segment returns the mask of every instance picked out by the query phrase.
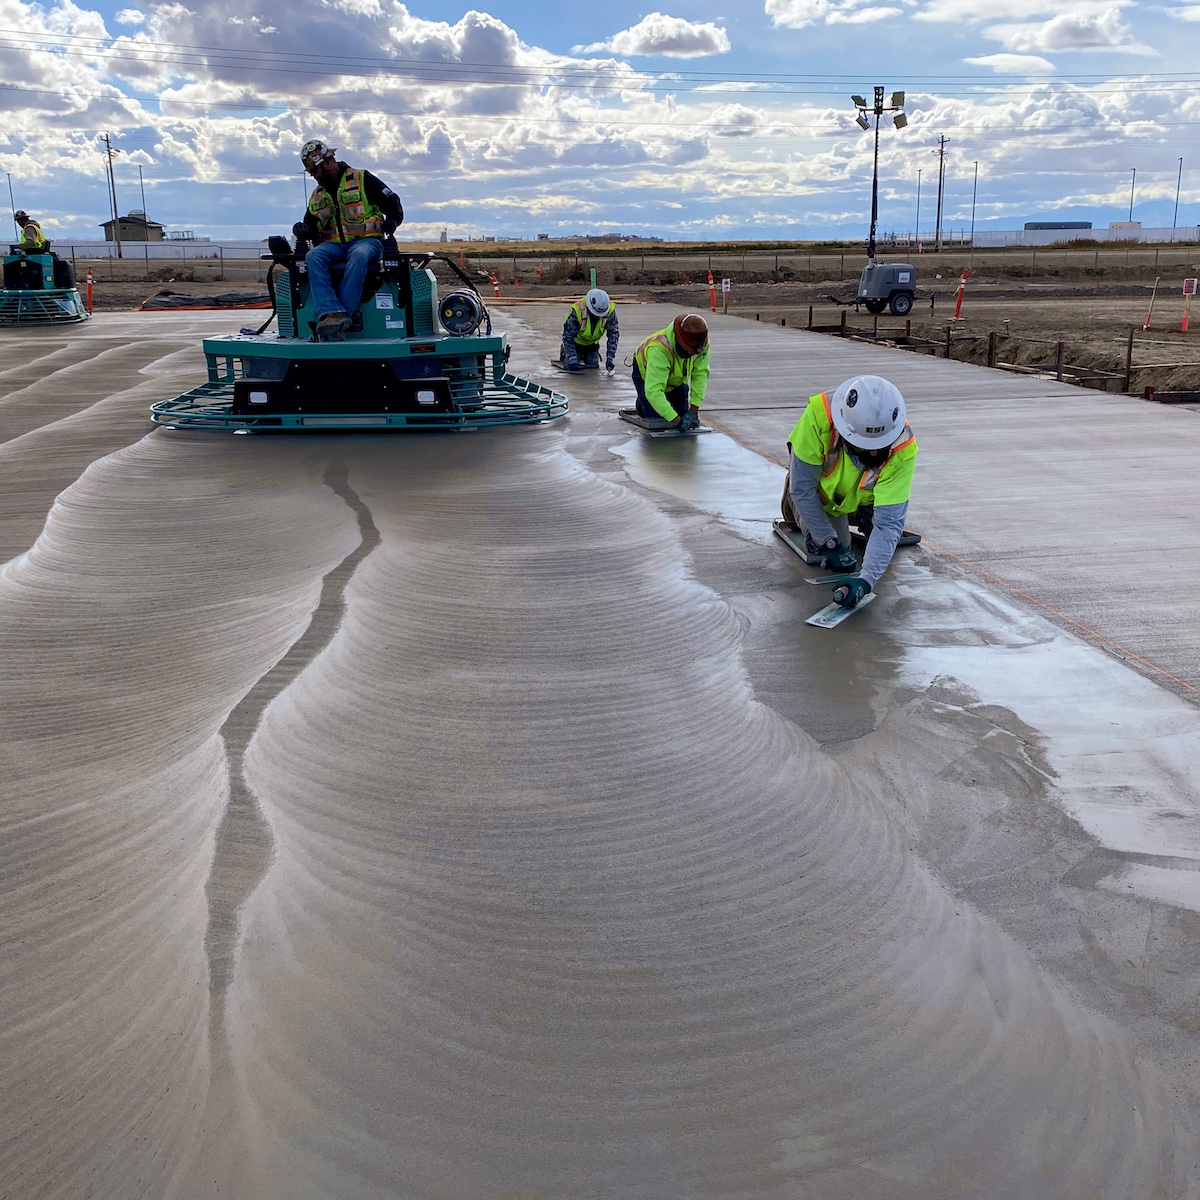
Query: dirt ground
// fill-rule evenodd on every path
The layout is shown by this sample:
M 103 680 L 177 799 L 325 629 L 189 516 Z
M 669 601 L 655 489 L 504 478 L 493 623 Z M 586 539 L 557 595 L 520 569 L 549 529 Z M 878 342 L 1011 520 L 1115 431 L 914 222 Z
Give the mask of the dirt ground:
M 1200 271 L 1196 246 L 1133 253 L 1011 250 L 974 256 L 959 320 L 953 320 L 957 286 L 967 260 L 963 253 L 924 256 L 919 263 L 918 299 L 907 321 L 886 313 L 878 318 L 831 301 L 853 299 L 858 259 L 843 252 L 784 258 L 777 254 L 665 256 L 641 256 L 549 261 L 534 259 L 461 260 L 487 300 L 493 300 L 495 272 L 503 304 L 541 302 L 568 304 L 585 288 L 592 268 L 619 303 L 660 302 L 701 311 L 711 308 L 706 262 L 714 264 L 718 309 L 723 309 L 719 272 L 732 271 L 728 313 L 752 319 L 805 327 L 813 327 L 837 333 L 845 312 L 848 335 L 894 340 L 920 353 L 946 354 L 948 329 L 951 358 L 983 364 L 989 360 L 989 334 L 996 334 L 993 353 L 998 369 L 1056 370 L 1060 344 L 1064 377 L 1109 391 L 1200 392 L 1200 338 L 1180 331 L 1184 309 L 1182 280 Z M 167 263 L 144 278 L 142 263 L 101 263 L 95 268 L 94 305 L 97 311 L 133 310 L 159 289 L 196 297 L 257 292 L 266 297 L 265 265 L 225 266 L 223 279 L 214 278 L 215 267 L 189 263 L 183 271 Z M 450 270 L 436 266 L 444 287 L 462 284 Z M 1155 296 L 1151 329 L 1142 329 Z M 1200 308 L 1192 329 L 1200 333 Z

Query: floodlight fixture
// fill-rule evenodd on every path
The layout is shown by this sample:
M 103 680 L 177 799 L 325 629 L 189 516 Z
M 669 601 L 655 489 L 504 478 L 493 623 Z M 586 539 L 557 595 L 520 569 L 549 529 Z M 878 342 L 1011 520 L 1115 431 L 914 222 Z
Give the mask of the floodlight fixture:
M 906 94 L 902 91 L 894 91 L 891 95 L 891 105 L 885 103 L 885 87 L 876 84 L 873 88 L 873 101 L 869 102 L 861 95 L 853 95 L 851 99 L 857 110 L 855 122 L 863 131 L 870 131 L 871 125 L 868 115 L 874 115 L 874 144 L 870 230 L 868 242 L 868 260 L 873 264 L 875 256 L 875 239 L 878 211 L 878 156 L 880 119 L 885 112 L 893 114 L 893 122 L 896 129 L 904 129 L 909 122 L 902 110 Z

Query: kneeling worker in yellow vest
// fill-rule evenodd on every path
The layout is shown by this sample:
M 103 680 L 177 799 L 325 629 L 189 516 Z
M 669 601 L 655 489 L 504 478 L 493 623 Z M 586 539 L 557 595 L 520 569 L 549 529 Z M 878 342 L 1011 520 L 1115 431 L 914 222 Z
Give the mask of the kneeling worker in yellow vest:
M 823 393 L 811 397 L 787 444 L 790 452 L 788 476 L 782 501 L 783 520 L 805 533 L 805 548 L 810 555 L 823 555 L 827 570 L 850 575 L 833 589 L 835 603 L 853 609 L 873 588 L 889 565 L 904 528 L 917 456 L 917 444 L 907 421 L 904 397 L 888 379 L 864 374 L 845 381 L 830 395 Z M 869 537 L 860 569 L 850 545 L 849 516 L 872 506 Z
M 308 141 L 301 149 L 302 164 L 318 185 L 310 196 L 304 222 L 313 245 L 306 258 L 307 272 L 318 317 L 316 333 L 319 340 L 342 339 L 361 300 L 365 277 L 383 262 L 383 242 L 403 221 L 403 210 L 398 196 L 368 171 L 354 168 L 336 159 L 336 151 L 319 141 Z M 332 281 L 332 267 L 344 263 L 344 275 L 336 290 Z
M 637 396 L 636 411 L 643 417 L 660 417 L 684 432 L 699 425 L 699 408 L 703 401 L 710 372 L 710 353 L 707 325 L 703 317 L 693 314 L 677 316 L 671 325 L 651 335 L 635 351 L 632 376 Z
M 569 371 L 581 371 L 586 366 L 599 366 L 599 344 L 602 338 L 606 339 L 605 362 L 606 370 L 611 374 L 615 368 L 615 360 L 619 337 L 619 324 L 615 306 L 604 289 L 593 288 L 580 300 L 574 303 L 568 311 L 563 328 L 561 354 L 562 363 Z

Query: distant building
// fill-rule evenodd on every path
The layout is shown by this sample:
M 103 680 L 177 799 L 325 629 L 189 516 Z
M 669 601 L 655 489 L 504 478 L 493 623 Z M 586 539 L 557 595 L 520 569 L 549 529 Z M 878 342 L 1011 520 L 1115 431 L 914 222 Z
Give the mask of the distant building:
M 131 210 L 129 214 L 119 218 L 119 233 L 121 242 L 156 242 L 164 240 L 165 227 L 161 224 L 149 220 L 142 210 Z M 114 221 L 110 220 L 101 224 L 105 241 L 115 241 Z
M 1025 223 L 1024 230 L 1092 230 L 1092 223 L 1088 221 L 1057 222 L 1049 221 L 1034 221 Z
M 440 232 L 439 243 L 446 243 L 449 241 L 448 234 L 448 229 L 444 229 Z

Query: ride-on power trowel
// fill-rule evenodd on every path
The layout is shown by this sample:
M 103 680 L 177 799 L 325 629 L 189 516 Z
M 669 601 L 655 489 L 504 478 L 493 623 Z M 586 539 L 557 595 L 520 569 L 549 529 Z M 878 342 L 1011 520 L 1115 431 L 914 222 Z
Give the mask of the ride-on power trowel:
M 381 269 L 368 275 L 361 301 L 343 340 L 320 342 L 305 261 L 308 247 L 302 222 L 293 227 L 295 245 L 279 235 L 268 238 L 269 284 L 274 304 L 272 316 L 260 330 L 204 339 L 208 381 L 181 396 L 152 405 L 152 420 L 165 427 L 249 432 L 318 429 L 472 429 L 497 425 L 542 422 L 565 414 L 569 403 L 563 394 L 506 373 L 509 351 L 504 334 L 494 333 L 486 305 L 468 276 L 448 257 L 427 252 L 402 253 L 392 238 L 385 239 Z M 439 300 L 432 267 L 434 259 L 443 263 L 466 285 Z M 263 333 L 274 318 L 278 333 Z
M 49 250 L 29 250 L 20 245 L 10 245 L 8 254 L 3 257 L 3 287 L 0 291 L 0 326 L 59 324 L 83 321 L 90 316 L 76 287 L 72 265 Z

